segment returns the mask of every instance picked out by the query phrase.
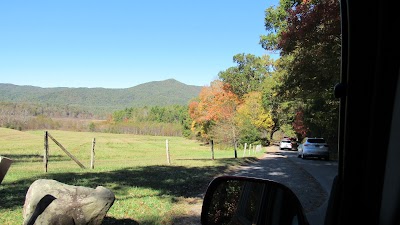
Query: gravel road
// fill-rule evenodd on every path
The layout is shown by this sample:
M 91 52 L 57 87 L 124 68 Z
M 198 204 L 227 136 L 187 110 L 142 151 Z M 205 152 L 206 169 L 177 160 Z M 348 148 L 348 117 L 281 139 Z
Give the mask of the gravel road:
M 254 177 L 273 180 L 282 183 L 291 189 L 298 197 L 306 213 L 313 212 L 326 202 L 328 194 L 313 176 L 312 176 L 300 166 L 287 158 L 288 157 L 278 151 L 278 147 L 274 146 L 266 147 L 266 154 L 256 162 L 246 166 L 241 166 L 224 175 L 233 175 Z M 200 224 L 201 204 L 200 200 L 197 205 L 192 205 L 191 210 L 191 216 L 186 218 L 182 218 L 174 224 L 178 225 L 189 224 L 195 225 Z
M 266 153 L 265 156 L 255 163 L 247 166 L 240 167 L 230 175 L 248 176 L 273 180 L 283 184 L 290 188 L 297 196 L 302 204 L 306 213 L 315 210 L 327 200 L 328 195 L 321 185 L 319 184 L 317 180 L 301 167 L 292 161 L 288 160 L 286 156 L 277 151 L 278 147 L 272 146 L 267 148 L 268 155 Z

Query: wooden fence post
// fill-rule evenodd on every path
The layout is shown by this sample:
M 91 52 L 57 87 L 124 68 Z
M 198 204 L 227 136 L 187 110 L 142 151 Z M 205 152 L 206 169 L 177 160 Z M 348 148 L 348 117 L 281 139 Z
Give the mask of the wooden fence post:
M 48 131 L 45 131 L 44 138 L 44 153 L 43 160 L 44 166 L 44 170 L 47 174 L 48 168 L 47 170 L 48 164 L 48 152 L 49 148 L 48 141 Z
M 166 143 L 166 147 L 167 161 L 168 165 L 172 164 L 171 163 L 170 158 L 169 147 L 169 143 L 167 138 Z
M 91 153 L 91 169 L 94 169 L 94 165 L 95 153 L 95 138 L 93 138 Z
M 247 148 L 247 143 L 245 143 L 244 148 L 243 157 L 245 157 L 246 150 Z
M 235 141 L 234 144 L 234 155 L 236 159 L 237 157 L 237 141 Z
M 211 142 L 211 159 L 214 160 L 214 143 L 212 139 Z

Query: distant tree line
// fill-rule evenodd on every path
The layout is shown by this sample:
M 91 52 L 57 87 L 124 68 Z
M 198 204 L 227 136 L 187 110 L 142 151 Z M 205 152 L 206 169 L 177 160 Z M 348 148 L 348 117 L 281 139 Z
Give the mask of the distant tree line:
M 93 131 L 109 132 L 118 133 L 128 133 L 144 135 L 178 136 L 183 136 L 188 137 L 192 134 L 190 129 L 192 121 L 188 112 L 188 106 L 176 105 L 171 105 L 169 106 L 133 107 L 122 110 L 116 111 L 111 115 L 106 123 L 94 123 L 90 126 Z
M 192 134 L 190 129 L 192 121 L 188 112 L 188 106 L 179 105 L 143 107 L 135 107 L 127 108 L 109 114 L 107 120 L 98 120 L 96 115 L 77 107 L 44 104 L 0 102 L 0 126 L 7 128 L 19 130 L 58 129 L 62 130 L 81 131 L 116 133 L 126 133 L 142 135 L 173 136 L 183 136 L 188 137 Z
M 35 104 L 33 103 L 20 103 L 0 102 L 0 126 L 3 127 L 20 130 L 49 129 L 59 129 L 64 126 L 72 128 L 77 126 L 67 125 L 66 120 L 63 122 L 56 122 L 55 118 L 77 119 L 81 120 L 94 119 L 95 117 L 92 113 L 88 112 L 88 111 L 66 105 Z
M 77 107 L 66 105 L 45 104 L 27 103 L 0 102 L 0 115 L 21 116 L 39 116 L 39 115 L 48 117 L 57 118 L 72 118 L 85 119 L 89 119 L 96 118 L 94 114 L 86 110 Z

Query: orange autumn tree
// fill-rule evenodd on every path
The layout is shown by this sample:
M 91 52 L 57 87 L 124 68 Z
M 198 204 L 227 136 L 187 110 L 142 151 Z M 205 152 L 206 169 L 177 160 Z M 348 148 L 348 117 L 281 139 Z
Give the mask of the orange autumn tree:
M 192 101 L 189 105 L 189 114 L 193 121 L 192 124 L 192 131 L 199 137 L 207 141 L 210 140 L 210 130 L 215 124 L 227 121 L 232 121 L 234 117 L 237 107 L 239 103 L 239 99 L 233 92 L 229 90 L 229 85 L 219 80 L 215 80 L 208 86 L 203 87 L 197 99 Z

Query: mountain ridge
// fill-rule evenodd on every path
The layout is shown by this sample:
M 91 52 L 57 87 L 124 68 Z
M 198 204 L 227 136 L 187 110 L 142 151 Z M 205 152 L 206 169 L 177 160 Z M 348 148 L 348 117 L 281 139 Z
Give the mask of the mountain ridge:
M 153 81 L 141 84 L 128 88 L 108 88 L 96 87 L 92 88 L 82 87 L 52 87 L 46 88 L 28 85 L 20 85 L 0 83 L 0 102 L 29 103 L 59 105 L 68 105 L 80 108 L 94 112 L 110 113 L 116 110 L 132 107 L 155 106 L 178 105 L 187 105 L 191 99 L 197 97 L 202 87 L 193 85 L 188 85 L 173 79 L 158 81 Z

